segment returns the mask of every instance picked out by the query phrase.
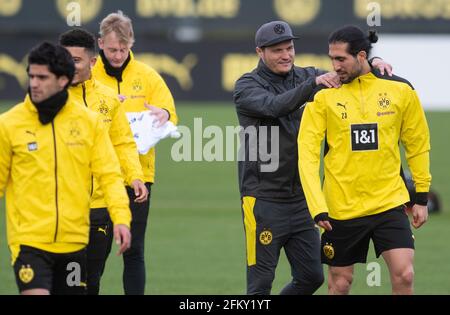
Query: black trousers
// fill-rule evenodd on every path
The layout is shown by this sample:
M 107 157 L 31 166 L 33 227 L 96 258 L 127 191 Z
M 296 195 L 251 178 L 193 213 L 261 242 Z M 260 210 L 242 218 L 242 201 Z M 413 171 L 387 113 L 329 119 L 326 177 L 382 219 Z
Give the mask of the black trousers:
M 123 284 L 125 294 L 130 295 L 140 295 L 144 294 L 146 277 L 144 247 L 145 249 L 145 235 L 150 204 L 151 187 L 152 183 L 145 183 L 146 186 L 149 191 L 149 196 L 147 201 L 143 203 L 134 203 L 135 196 L 133 188 L 127 187 L 127 191 L 130 201 L 130 209 L 132 214 L 131 231 L 132 240 L 130 249 L 124 252 L 123 257 L 124 261 Z M 105 268 L 106 261 L 110 253 L 113 239 L 113 225 L 106 208 L 91 209 L 91 226 L 89 243 L 87 249 L 87 271 L 88 295 L 98 295 L 100 287 L 100 280 Z
M 90 216 L 90 229 L 89 242 L 87 248 L 87 281 L 88 295 L 98 295 L 100 287 L 100 279 L 103 274 L 106 262 L 107 259 L 111 250 L 113 235 L 113 224 L 106 208 L 98 208 L 94 209 L 91 209 Z
M 130 201 L 130 207 L 132 214 L 131 230 L 132 238 L 131 246 L 123 255 L 124 262 L 123 283 L 124 293 L 127 295 L 143 295 L 145 291 L 146 277 L 145 256 L 144 252 L 145 246 L 145 236 L 150 205 L 151 187 L 152 183 L 145 183 L 146 186 L 149 192 L 149 196 L 147 201 L 143 203 L 135 203 L 133 200 L 135 199 L 134 190 L 127 186 L 127 190 Z
M 256 199 L 252 197 L 243 197 L 243 213 L 246 236 L 247 254 L 247 294 L 256 295 L 270 295 L 281 249 L 283 248 L 290 263 L 292 279 L 280 293 L 288 295 L 313 294 L 322 284 L 324 280 L 320 256 L 320 236 L 307 208 L 305 201 L 293 202 L 275 202 Z

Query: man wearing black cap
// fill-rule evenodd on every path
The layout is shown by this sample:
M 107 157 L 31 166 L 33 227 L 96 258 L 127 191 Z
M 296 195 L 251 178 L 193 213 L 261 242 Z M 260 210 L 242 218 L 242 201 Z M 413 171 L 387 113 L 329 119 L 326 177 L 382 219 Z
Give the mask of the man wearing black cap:
M 288 24 L 282 21 L 272 21 L 261 26 L 255 35 L 256 51 L 260 58 L 258 66 L 250 73 L 245 74 L 235 83 L 234 100 L 240 124 L 244 129 L 242 135 L 246 136 L 242 144 L 246 157 L 239 160 L 239 180 L 247 247 L 247 294 L 270 294 L 281 248 L 283 247 L 291 266 L 292 281 L 282 290 L 280 294 L 313 294 L 322 284 L 324 279 L 320 256 L 320 237 L 308 210 L 298 173 L 298 165 L 297 138 L 301 116 L 303 111 L 302 105 L 309 99 L 317 85 L 321 84 L 327 87 L 338 88 L 341 83 L 336 73 L 329 73 L 310 67 L 302 68 L 294 66 L 295 51 L 293 39 L 297 39 Z M 264 153 L 271 147 L 271 156 L 278 159 L 276 168 L 266 168 L 274 161 L 268 161 Z M 385 67 L 390 74 L 391 67 L 378 59 L 378 67 L 383 71 Z M 256 127 L 255 140 L 248 130 Z

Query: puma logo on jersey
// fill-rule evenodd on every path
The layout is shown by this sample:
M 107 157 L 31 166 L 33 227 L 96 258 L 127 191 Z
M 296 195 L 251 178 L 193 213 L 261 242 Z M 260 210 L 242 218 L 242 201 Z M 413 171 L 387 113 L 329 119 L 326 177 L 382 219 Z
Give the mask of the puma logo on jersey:
M 27 134 L 33 135 L 31 136 L 36 136 L 35 132 L 34 132 L 27 130 L 24 132 Z
M 344 104 L 342 104 L 338 102 L 336 105 L 344 108 L 345 111 L 346 109 L 346 105 Z

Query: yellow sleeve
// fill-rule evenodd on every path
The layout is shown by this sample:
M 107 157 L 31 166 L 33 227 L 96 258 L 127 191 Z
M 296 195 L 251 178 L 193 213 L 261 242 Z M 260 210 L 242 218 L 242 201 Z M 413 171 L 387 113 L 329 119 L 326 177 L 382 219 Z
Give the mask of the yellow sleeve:
M 130 126 L 124 110 L 120 102 L 115 99 L 111 99 L 115 104 L 113 113 L 112 114 L 112 120 L 109 132 L 110 138 L 124 174 L 126 184 L 131 185 L 132 181 L 138 179 L 144 182 L 144 176 L 142 171 L 142 167 L 140 163 L 137 147 L 132 134 Z
M 152 68 L 149 73 L 149 77 L 151 89 L 147 98 L 148 105 L 153 105 L 168 111 L 170 115 L 169 121 L 176 125 L 178 122 L 178 117 L 176 113 L 174 101 L 173 97 L 168 87 L 161 76 L 155 71 Z
M 298 138 L 298 154 L 299 158 L 298 165 L 302 186 L 310 212 L 313 219 L 318 213 L 328 212 L 328 208 L 325 199 L 321 186 L 320 177 L 320 158 L 321 144 L 325 136 L 327 124 L 326 107 L 319 93 L 315 97 L 313 102 L 307 103 L 301 120 Z
M 429 130 L 424 111 L 422 107 L 416 91 L 411 89 L 407 106 L 404 111 L 402 119 L 401 136 L 401 140 L 405 148 L 406 158 L 414 181 L 416 186 L 416 192 L 428 192 L 431 184 L 430 163 L 429 153 L 430 149 L 430 137 Z
M 91 160 L 91 167 L 94 177 L 98 179 L 100 187 L 104 194 L 107 205 L 108 211 L 112 220 L 115 225 L 120 224 L 124 224 L 130 227 L 131 219 L 131 213 L 129 207 L 129 201 L 122 178 L 120 171 L 119 162 L 114 151 L 111 141 L 104 126 L 99 117 L 97 118 L 95 130 L 93 150 Z
M 8 136 L 7 135 L 2 117 L 0 119 L 0 197 L 4 196 L 4 193 L 8 180 L 10 172 L 12 153 L 12 151 Z

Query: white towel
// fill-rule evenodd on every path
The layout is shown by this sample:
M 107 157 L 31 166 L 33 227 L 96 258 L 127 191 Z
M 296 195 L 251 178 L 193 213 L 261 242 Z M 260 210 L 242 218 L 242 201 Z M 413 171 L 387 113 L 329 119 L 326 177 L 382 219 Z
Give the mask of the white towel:
M 168 121 L 159 127 L 156 127 L 159 123 L 151 113 L 150 111 L 145 111 L 141 112 L 127 112 L 126 114 L 130 124 L 134 139 L 137 145 L 138 152 L 143 155 L 145 154 L 161 140 L 168 137 L 179 138 L 180 134 L 177 129 L 177 128 L 172 122 Z

